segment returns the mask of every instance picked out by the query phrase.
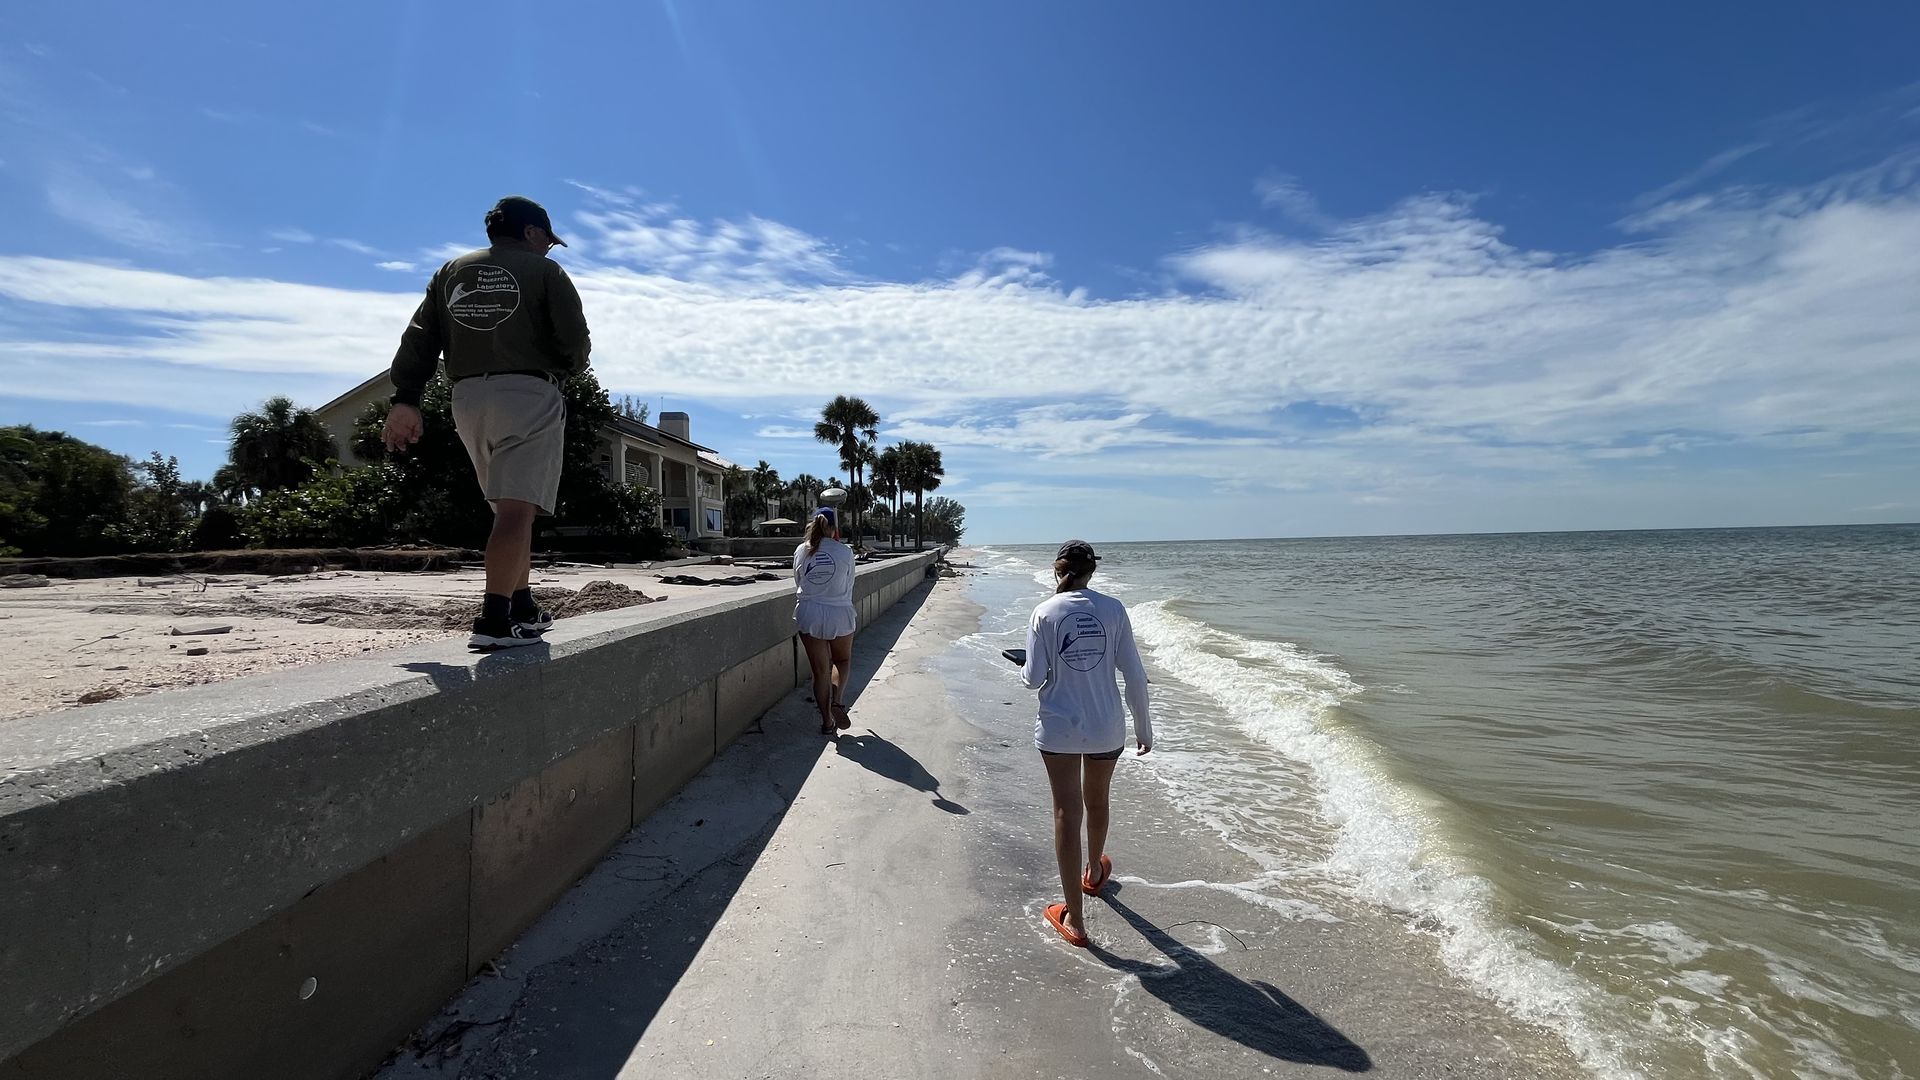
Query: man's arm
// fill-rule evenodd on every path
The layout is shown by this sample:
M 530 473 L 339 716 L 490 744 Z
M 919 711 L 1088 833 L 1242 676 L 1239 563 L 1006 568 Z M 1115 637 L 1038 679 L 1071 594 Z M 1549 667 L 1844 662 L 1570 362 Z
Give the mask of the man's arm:
M 437 369 L 445 344 L 445 335 L 442 308 L 439 298 L 440 273 L 436 273 L 429 283 L 424 297 L 405 330 L 390 369 L 390 376 L 396 390 L 392 400 L 397 405 L 418 407 L 425 388 Z
M 588 368 L 590 355 L 590 335 L 579 294 L 563 268 L 550 262 L 547 296 L 550 317 L 558 351 L 565 361 L 567 374 L 576 374 Z

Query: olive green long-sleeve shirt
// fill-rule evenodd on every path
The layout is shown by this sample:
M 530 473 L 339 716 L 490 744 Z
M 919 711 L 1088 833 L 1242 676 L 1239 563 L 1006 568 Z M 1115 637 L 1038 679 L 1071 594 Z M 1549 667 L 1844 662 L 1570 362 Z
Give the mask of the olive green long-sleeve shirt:
M 565 271 L 554 261 L 525 249 L 500 245 L 459 256 L 437 270 L 403 336 L 391 368 L 396 403 L 417 405 L 443 354 L 449 379 L 492 372 L 549 371 L 562 378 L 586 369 L 589 363 L 590 336 L 578 293 Z

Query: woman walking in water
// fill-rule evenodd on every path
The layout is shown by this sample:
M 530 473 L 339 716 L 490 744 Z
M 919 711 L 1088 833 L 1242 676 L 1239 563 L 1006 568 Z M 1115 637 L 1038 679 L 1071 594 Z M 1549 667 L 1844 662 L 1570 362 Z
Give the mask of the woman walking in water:
M 1024 666 L 1025 686 L 1039 691 L 1035 738 L 1048 774 L 1054 806 L 1055 845 L 1065 902 L 1047 905 L 1045 919 L 1071 944 L 1085 948 L 1089 943 L 1083 916 L 1083 896 L 1097 895 L 1112 876 L 1112 862 L 1105 852 L 1109 821 L 1109 785 L 1125 743 L 1126 729 L 1115 672 L 1125 677 L 1127 709 L 1132 713 L 1139 756 L 1149 752 L 1152 745 L 1146 673 L 1134 639 L 1129 616 L 1121 601 L 1088 588 L 1099 558 L 1089 543 L 1072 539 L 1059 547 L 1054 565 L 1057 592 L 1034 610 L 1029 625 Z M 1083 860 L 1080 831 L 1084 815 L 1087 845 Z
M 794 619 L 810 664 L 814 698 L 821 715 L 821 734 L 829 736 L 852 725 L 842 697 L 850 666 L 852 642 L 859 621 L 853 599 L 855 556 L 849 547 L 836 538 L 836 511 L 828 506 L 816 509 L 806 531 L 805 542 L 796 548 L 793 565 L 797 596 Z

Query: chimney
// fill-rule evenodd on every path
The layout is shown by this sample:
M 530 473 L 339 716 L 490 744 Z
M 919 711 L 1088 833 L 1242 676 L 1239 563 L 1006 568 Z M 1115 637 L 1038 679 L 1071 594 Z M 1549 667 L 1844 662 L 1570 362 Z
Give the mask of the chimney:
M 683 440 L 690 441 L 690 422 L 689 413 L 673 411 L 660 413 L 657 425 L 659 430 Z

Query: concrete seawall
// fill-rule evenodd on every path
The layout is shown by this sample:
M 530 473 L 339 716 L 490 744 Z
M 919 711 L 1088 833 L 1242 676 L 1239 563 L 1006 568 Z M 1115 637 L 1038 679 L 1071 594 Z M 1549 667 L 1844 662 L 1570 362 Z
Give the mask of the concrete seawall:
M 807 676 L 792 628 L 789 590 L 753 587 L 697 606 L 659 605 L 563 620 L 540 646 L 477 659 L 452 641 L 75 710 L 9 724 L 0 748 L 0 869 L 0 1077 L 352 1077 L 375 1065 L 615 843 Z M 861 568 L 856 591 L 864 625 L 920 583 L 936 551 Z

